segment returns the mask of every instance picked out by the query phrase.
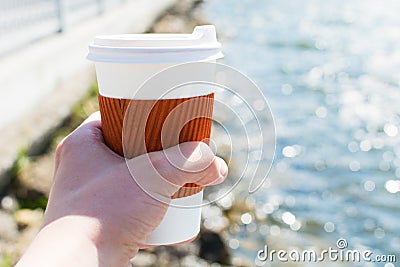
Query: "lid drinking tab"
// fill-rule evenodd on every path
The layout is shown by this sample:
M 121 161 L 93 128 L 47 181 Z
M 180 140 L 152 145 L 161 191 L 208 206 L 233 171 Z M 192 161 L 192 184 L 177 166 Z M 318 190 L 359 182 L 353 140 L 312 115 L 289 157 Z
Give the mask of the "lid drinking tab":
M 202 26 L 197 26 L 191 34 L 133 34 L 105 35 L 97 36 L 94 41 L 89 47 L 88 59 L 97 62 L 126 63 L 164 63 L 185 62 L 213 60 L 223 57 L 221 50 L 221 45 L 217 40 L 215 27 L 212 25 L 206 25 Z

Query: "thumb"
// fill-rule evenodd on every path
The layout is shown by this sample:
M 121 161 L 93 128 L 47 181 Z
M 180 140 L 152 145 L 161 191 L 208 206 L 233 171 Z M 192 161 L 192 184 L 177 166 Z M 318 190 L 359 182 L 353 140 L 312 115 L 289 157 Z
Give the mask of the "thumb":
M 170 201 L 170 197 L 182 186 L 186 183 L 195 183 L 201 185 L 208 185 L 220 183 L 226 178 L 228 170 L 225 162 L 220 158 L 216 157 L 208 146 L 202 142 L 186 142 L 162 151 L 153 152 L 136 157 L 127 161 L 128 167 L 137 184 L 146 192 L 154 198 L 161 199 L 165 201 Z

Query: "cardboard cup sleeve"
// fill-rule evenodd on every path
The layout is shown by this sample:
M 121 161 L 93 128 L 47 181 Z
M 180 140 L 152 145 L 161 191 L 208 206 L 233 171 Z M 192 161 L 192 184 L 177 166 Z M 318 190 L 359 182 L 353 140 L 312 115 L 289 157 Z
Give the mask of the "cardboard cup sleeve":
M 144 100 L 112 98 L 103 96 L 99 94 L 98 98 L 102 121 L 102 130 L 106 144 L 115 152 L 122 156 L 129 159 L 149 152 L 158 151 L 174 146 L 180 143 L 191 141 L 202 141 L 208 144 L 211 131 L 214 96 L 212 93 L 207 95 L 184 98 L 172 99 Z M 176 192 L 171 198 L 174 199 L 181 198 L 193 195 L 204 189 L 202 187 L 193 183 L 187 183 Z M 168 136 L 165 132 L 166 123 L 168 128 L 175 128 L 179 129 L 179 133 L 174 136 Z

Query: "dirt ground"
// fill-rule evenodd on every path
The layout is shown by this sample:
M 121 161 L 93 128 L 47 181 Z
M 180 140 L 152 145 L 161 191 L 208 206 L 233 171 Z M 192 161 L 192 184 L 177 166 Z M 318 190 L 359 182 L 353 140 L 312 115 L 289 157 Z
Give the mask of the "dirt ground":
M 54 168 L 54 158 L 56 145 L 69 133 L 74 129 L 91 113 L 98 110 L 97 95 L 97 85 L 95 81 L 83 99 L 74 106 L 69 117 L 64 121 L 60 123 L 60 127 L 53 132 L 48 134 L 47 138 L 39 142 L 40 146 L 20 151 L 19 156 L 8 175 L 11 182 L 0 195 L 1 202 L 0 217 L 0 267 L 12 266 L 19 258 L 39 230 L 51 185 Z M 218 266 L 229 263 L 229 254 L 220 236 L 203 230 L 201 237 L 194 243 L 178 247 L 163 247 L 141 251 L 134 260 L 135 266 L 210 266 L 210 261 L 216 263 L 212 266 Z M 207 24 L 201 13 L 201 1 L 183 0 L 163 14 L 147 32 L 152 33 L 190 33 L 196 25 Z M 204 250 L 204 243 L 213 245 L 211 251 Z M 198 257 L 199 254 L 204 254 L 202 258 Z

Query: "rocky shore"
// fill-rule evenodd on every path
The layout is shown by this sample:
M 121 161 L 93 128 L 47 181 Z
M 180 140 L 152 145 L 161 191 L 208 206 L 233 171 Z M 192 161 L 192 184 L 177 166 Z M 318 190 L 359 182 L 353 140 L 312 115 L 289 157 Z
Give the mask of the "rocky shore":
M 33 148 L 21 151 L 12 168 L 7 175 L 11 182 L 0 194 L 0 267 L 11 266 L 17 261 L 36 234 L 40 227 L 52 180 L 55 148 L 58 142 L 78 125 L 92 112 L 98 110 L 97 97 L 97 86 L 94 84 L 85 97 L 75 105 L 69 117 L 53 132 Z M 230 225 L 230 220 L 238 219 L 233 209 L 238 208 L 242 211 L 243 207 L 236 207 L 235 203 L 224 210 L 217 206 L 206 208 L 202 232 L 194 243 L 176 247 L 159 247 L 140 251 L 132 262 L 133 266 L 226 266 L 231 265 L 231 253 L 224 238 L 224 232 Z M 196 25 L 206 24 L 201 13 L 201 1 L 186 0 L 181 1 L 163 14 L 147 32 L 173 32 L 190 33 Z M 221 222 L 216 225 L 205 222 L 211 218 Z M 238 261 L 235 265 L 239 267 Z

